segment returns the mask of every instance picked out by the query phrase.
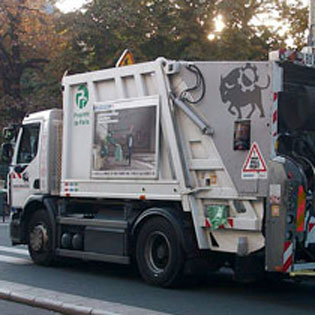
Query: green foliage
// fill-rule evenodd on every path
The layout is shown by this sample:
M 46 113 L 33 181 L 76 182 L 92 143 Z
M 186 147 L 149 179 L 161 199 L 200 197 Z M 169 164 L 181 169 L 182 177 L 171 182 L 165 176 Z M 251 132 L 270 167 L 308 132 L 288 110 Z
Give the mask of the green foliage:
M 288 27 L 285 35 L 290 37 L 294 40 L 293 45 L 294 43 L 295 48 L 300 49 L 306 45 L 306 41 L 305 32 L 308 27 L 308 8 L 303 6 L 303 1 L 297 0 L 293 2 L 295 3 L 290 2 L 289 4 L 285 1 L 277 1 L 277 8 L 279 12 L 278 22 L 283 25 L 287 25 Z
M 60 102 L 60 93 L 55 93 L 59 85 L 60 76 L 54 71 L 49 71 L 50 64 L 56 57 L 57 53 L 61 47 L 59 38 L 55 30 L 55 25 L 57 16 L 53 14 L 47 13 L 47 5 L 55 3 L 53 1 L 41 0 L 1 0 L 0 5 L 0 111 L 0 129 L 11 122 L 20 122 L 24 115 L 28 112 L 53 106 Z
M 137 62 L 152 60 L 160 56 L 172 59 L 201 60 L 266 60 L 269 51 L 285 46 L 289 38 L 294 46 L 300 48 L 306 45 L 306 35 L 308 11 L 300 0 L 234 0 L 93 0 L 81 10 L 67 14 L 57 11 L 46 10 L 48 5 L 53 6 L 56 0 L 0 0 L 0 129 L 11 121 L 19 121 L 26 112 L 61 106 L 60 81 L 64 72 L 73 73 L 84 72 L 114 66 L 124 49 L 129 48 L 133 53 Z M 214 20 L 220 14 L 225 27 L 218 33 Z M 212 41 L 207 37 L 212 34 Z
M 80 72 L 113 66 L 121 53 L 125 48 L 129 48 L 134 54 L 137 62 L 151 60 L 161 56 L 171 59 L 206 60 L 266 60 L 269 51 L 285 46 L 287 38 L 292 37 L 296 46 L 300 48 L 306 43 L 305 32 L 307 25 L 307 8 L 303 7 L 301 1 L 297 0 L 292 5 L 288 5 L 286 1 L 272 0 L 239 0 L 235 1 L 223 0 L 129 0 L 122 1 L 117 0 L 94 0 L 86 6 L 84 10 L 69 14 L 63 17 L 63 28 L 72 34 L 71 42 L 65 55 L 74 57 L 66 63 L 75 72 Z M 222 15 L 225 27 L 221 33 L 215 34 L 214 17 Z M 288 28 L 285 32 L 280 33 L 283 24 L 287 24 Z M 211 32 L 217 36 L 211 41 L 207 38 Z M 271 18 L 275 25 L 270 25 Z M 294 23 L 295 18 L 298 23 Z M 264 20 L 269 22 L 264 24 Z

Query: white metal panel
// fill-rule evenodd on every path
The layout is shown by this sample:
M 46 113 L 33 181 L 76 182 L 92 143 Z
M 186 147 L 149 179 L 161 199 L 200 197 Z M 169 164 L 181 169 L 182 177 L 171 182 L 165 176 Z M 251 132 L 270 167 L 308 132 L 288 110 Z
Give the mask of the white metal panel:
M 211 232 L 219 245 L 218 247 L 211 246 L 211 249 L 215 251 L 235 253 L 237 252 L 238 242 L 239 237 L 246 237 L 248 244 L 248 253 L 252 253 L 261 249 L 265 246 L 265 239 L 261 232 L 249 231 L 225 230 L 218 230 Z
M 175 138 L 171 133 L 173 129 L 169 104 L 168 93 L 165 82 L 166 78 L 163 74 L 161 60 L 159 61 L 119 68 L 105 70 L 66 77 L 62 80 L 65 87 L 64 98 L 64 106 L 63 155 L 62 178 L 64 183 L 69 181 L 84 182 L 85 187 L 81 185 L 80 193 L 76 193 L 77 196 L 111 197 L 116 196 L 122 198 L 138 198 L 141 192 L 138 188 L 143 184 L 143 179 L 135 180 L 134 186 L 128 179 L 121 179 L 117 185 L 114 181 L 105 182 L 101 177 L 96 182 L 91 179 L 92 169 L 92 141 L 95 125 L 94 118 L 95 112 L 94 108 L 123 102 L 130 105 L 152 99 L 151 95 L 159 95 L 162 119 L 161 125 L 167 124 L 162 133 L 157 129 L 158 135 L 161 134 L 159 149 L 163 152 L 169 152 L 168 159 L 158 159 L 159 175 L 146 197 L 152 199 L 161 199 L 180 200 L 180 191 L 185 189 L 182 183 L 180 188 L 177 180 L 175 187 L 172 183 L 166 191 L 160 183 L 162 181 L 181 178 L 181 165 L 176 161 L 180 161 Z M 87 84 L 89 93 L 89 101 L 83 111 L 89 117 L 89 124 L 82 126 L 74 126 L 73 121 L 82 111 L 76 107 L 76 94 L 81 84 Z M 66 194 L 63 187 L 61 193 Z
M 192 159 L 190 162 L 190 169 L 193 170 L 218 170 L 223 169 L 223 166 L 221 161 L 217 159 Z
M 65 196 L 88 197 L 105 198 L 117 198 L 136 199 L 159 200 L 174 200 L 180 201 L 181 197 L 179 185 L 178 181 L 169 181 L 125 180 L 124 181 L 118 180 L 90 180 L 86 181 L 78 180 L 66 180 L 62 182 L 62 195 Z
M 63 131 L 62 154 L 62 178 L 68 178 L 70 173 L 70 169 L 69 166 L 71 163 L 71 149 L 70 145 L 71 141 L 71 120 L 72 122 L 71 113 L 72 113 L 70 104 L 71 102 L 71 97 L 70 92 L 71 86 L 66 84 L 64 85 L 63 102 Z M 66 81 L 64 77 L 63 82 Z

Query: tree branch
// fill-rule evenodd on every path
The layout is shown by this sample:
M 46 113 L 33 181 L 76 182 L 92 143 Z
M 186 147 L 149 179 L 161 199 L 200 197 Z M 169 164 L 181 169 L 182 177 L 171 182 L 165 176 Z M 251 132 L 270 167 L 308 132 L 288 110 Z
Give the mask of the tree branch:
M 40 58 L 34 58 L 32 59 L 31 59 L 27 61 L 22 65 L 22 69 L 24 70 L 28 68 L 37 68 L 41 65 L 39 64 L 45 63 L 49 63 L 49 60 L 48 59 Z
M 2 54 L 6 62 L 7 62 L 11 69 L 12 69 L 12 64 L 10 56 L 4 46 L 2 42 L 0 40 L 0 52 L 2 52 Z

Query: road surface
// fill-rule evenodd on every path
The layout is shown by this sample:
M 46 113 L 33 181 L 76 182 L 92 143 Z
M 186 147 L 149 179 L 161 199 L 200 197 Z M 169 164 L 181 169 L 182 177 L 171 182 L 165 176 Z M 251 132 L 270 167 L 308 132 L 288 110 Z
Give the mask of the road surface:
M 291 281 L 283 281 L 279 283 L 263 283 L 252 285 L 244 285 L 234 282 L 230 273 L 222 272 L 206 278 L 203 284 L 188 284 L 180 289 L 163 289 L 146 285 L 132 267 L 101 263 L 84 262 L 72 260 L 48 268 L 34 265 L 29 258 L 26 247 L 11 247 L 8 235 L 9 228 L 7 223 L 0 223 L 0 285 L 10 288 L 20 288 L 36 295 L 40 294 L 57 300 L 76 301 L 75 299 L 81 298 L 81 304 L 90 305 L 95 305 L 99 308 L 106 309 L 112 314 L 155 314 L 160 313 L 189 315 L 194 314 L 253 314 L 257 315 L 284 314 L 315 314 L 315 280 L 298 283 Z

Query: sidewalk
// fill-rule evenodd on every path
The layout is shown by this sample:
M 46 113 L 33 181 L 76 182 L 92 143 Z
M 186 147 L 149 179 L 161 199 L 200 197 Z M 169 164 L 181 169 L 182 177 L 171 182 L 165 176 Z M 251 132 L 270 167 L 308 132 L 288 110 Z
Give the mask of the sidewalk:
M 46 309 L 64 314 L 83 315 L 115 315 L 119 314 L 138 315 L 161 315 L 166 313 L 157 312 L 142 308 L 135 307 L 122 304 L 87 298 L 81 296 L 66 294 L 60 292 L 33 287 L 5 281 L 0 281 L 0 299 L 3 299 Z

